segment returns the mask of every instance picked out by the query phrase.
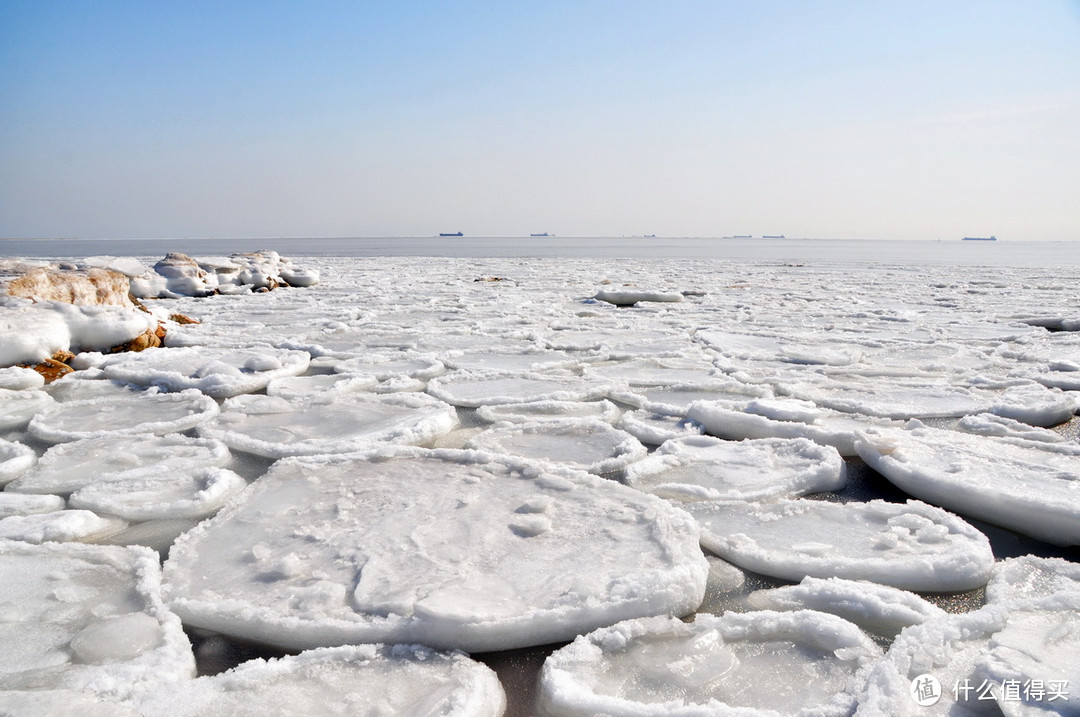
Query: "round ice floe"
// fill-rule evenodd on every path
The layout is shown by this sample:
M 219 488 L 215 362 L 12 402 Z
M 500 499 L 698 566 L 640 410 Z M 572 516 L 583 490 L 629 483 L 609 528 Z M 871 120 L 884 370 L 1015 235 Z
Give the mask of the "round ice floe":
M 806 577 L 797 585 L 755 591 L 748 598 L 748 604 L 759 609 L 786 611 L 809 609 L 837 615 L 870 632 L 888 637 L 894 636 L 906 627 L 946 615 L 943 610 L 913 593 L 877 583 L 831 578 L 825 579 Z
M 914 421 L 903 429 L 868 429 L 856 445 L 858 452 L 868 464 L 910 495 L 972 517 L 988 521 L 1054 544 L 1063 545 L 1080 544 L 1080 448 L 1070 445 L 999 439 L 927 427 Z
M 581 418 L 590 418 L 612 423 L 616 421 L 621 414 L 621 410 L 610 401 L 541 401 L 512 404 L 483 405 L 477 408 L 475 414 L 480 420 L 494 423 L 502 421 L 527 422 Z
M 27 515 L 15 515 L 0 519 L 0 540 L 13 540 L 36 544 L 47 542 L 95 542 L 117 533 L 127 527 L 127 523 L 121 519 L 101 516 L 87 510 L 61 510 Z
M 591 419 L 565 419 L 567 420 L 500 425 L 486 430 L 471 438 L 467 445 L 471 448 L 575 468 L 598 474 L 621 470 L 631 463 L 645 457 L 647 449 L 629 433 L 619 430 L 604 422 Z
M 222 674 L 167 684 L 147 692 L 134 701 L 143 717 L 216 717 L 220 715 L 280 715 L 283 707 L 295 715 L 359 714 L 366 715 L 451 715 L 463 717 L 499 717 L 505 708 L 505 695 L 493 670 L 461 653 L 440 653 L 421 646 L 362 645 L 316 649 L 278 659 L 249 661 Z
M 615 391 L 610 394 L 610 398 L 638 408 L 662 414 L 684 416 L 689 405 L 698 401 L 728 401 L 740 404 L 755 398 L 771 397 L 772 391 L 765 387 L 746 384 L 729 379 L 715 379 L 707 382 L 636 388 L 632 391 Z
M 740 406 L 734 406 L 725 402 L 695 402 L 687 408 L 687 418 L 701 425 L 708 434 L 730 440 L 769 438 L 806 438 L 823 445 L 835 447 L 842 456 L 856 456 L 854 444 L 858 433 L 866 428 L 878 425 L 899 425 L 885 420 L 817 408 L 813 403 L 792 399 L 756 399 Z
M 74 492 L 69 499 L 69 506 L 116 516 L 131 521 L 199 519 L 212 515 L 230 499 L 244 489 L 247 484 L 243 478 L 230 470 L 218 468 L 205 468 L 177 474 L 146 474 L 92 483 Z
M 683 301 L 683 296 L 678 292 L 665 292 L 638 290 L 602 290 L 597 292 L 593 298 L 598 301 L 604 302 L 618 306 L 632 306 L 640 302 L 660 302 L 669 303 Z
M 219 399 L 262 390 L 271 379 L 302 374 L 308 367 L 310 356 L 306 352 L 267 348 L 226 350 L 188 347 L 184 348 L 153 349 L 137 353 L 95 358 L 85 357 L 87 361 L 102 369 L 106 377 L 144 386 L 157 386 L 170 391 L 197 389 L 209 396 Z
M 1080 592 L 1080 564 L 1059 558 L 1043 558 L 1029 555 L 1015 558 L 1010 558 L 996 564 L 986 588 L 986 599 L 988 603 L 998 603 L 1010 600 L 1044 597 L 1059 592 Z
M 53 512 L 63 510 L 66 503 L 62 497 L 53 495 L 30 495 L 14 493 L 4 490 L 0 495 L 0 519 L 17 515 L 30 515 Z
M 850 715 L 870 668 L 881 656 L 881 650 L 856 626 L 832 615 L 808 611 L 785 613 L 764 611 L 741 614 L 729 612 L 720 617 L 699 613 L 692 624 L 669 618 L 630 620 L 578 638 L 570 645 L 555 652 L 545 661 L 540 680 L 540 707 L 551 717 L 606 715 L 610 717 L 736 715 L 742 717 L 791 715 L 820 717 Z
M 570 401 L 587 401 L 602 398 L 608 385 L 574 378 L 545 376 L 541 374 L 523 374 L 512 377 L 496 375 L 476 375 L 460 373 L 430 380 L 426 391 L 449 404 L 465 407 L 474 407 L 493 404 L 514 404 L 553 400 Z
M 38 389 L 43 387 L 45 383 L 43 376 L 33 369 L 15 366 L 10 367 L 0 368 L 0 389 L 13 390 L 17 390 Z
M 45 689 L 89 690 L 109 697 L 124 698 L 134 689 L 149 681 L 169 681 L 194 677 L 195 667 L 190 645 L 178 619 L 163 604 L 160 597 L 160 572 L 158 556 L 147 549 L 67 544 L 31 545 L 0 541 L 0 645 L 0 689 L 40 690 Z
M 142 475 L 165 476 L 182 476 L 204 467 L 225 466 L 231 459 L 227 446 L 218 441 L 191 438 L 177 434 L 159 436 L 148 435 L 95 438 L 56 445 L 47 450 L 32 469 L 10 484 L 6 490 L 24 493 L 50 493 L 65 495 L 93 483 Z
M 977 588 L 987 583 L 994 560 L 987 537 L 961 519 L 940 509 L 914 500 L 901 505 L 878 500 L 864 503 L 837 503 L 802 499 L 766 504 L 703 502 L 685 504 L 702 526 L 701 545 L 744 569 L 796 582 L 807 576 L 867 580 L 914 591 L 953 592 Z
M 553 351 L 515 352 L 483 352 L 469 352 L 445 358 L 443 362 L 452 369 L 488 372 L 495 373 L 511 374 L 569 368 L 579 365 L 580 360 L 565 353 Z
M 219 411 L 217 402 L 197 391 L 185 391 L 173 394 L 164 394 L 151 391 L 56 404 L 33 418 L 29 425 L 29 432 L 39 439 L 51 443 L 67 442 L 85 439 L 102 439 L 120 435 L 133 436 L 149 434 L 160 435 L 188 430 L 213 418 Z
M 807 439 L 763 439 L 734 442 L 706 436 L 670 439 L 648 458 L 628 466 L 624 482 L 632 487 L 670 499 L 685 501 L 712 500 L 758 500 L 781 496 L 791 497 L 842 488 L 846 482 L 844 462 L 835 448 L 819 445 Z
M 266 395 L 276 396 L 289 400 L 307 400 L 323 394 L 341 394 L 369 390 L 379 382 L 373 375 L 341 373 L 339 374 L 320 374 L 280 378 L 271 380 L 266 387 Z
M 459 424 L 453 407 L 427 395 L 414 393 L 385 395 L 351 393 L 317 398 L 306 402 L 291 402 L 279 397 L 256 395 L 242 396 L 227 400 L 218 419 L 200 427 L 200 435 L 221 440 L 236 450 L 272 458 L 365 450 L 386 443 L 418 445 L 427 443 L 449 432 Z
M 1013 419 L 990 414 L 977 414 L 970 416 L 966 416 L 957 422 L 956 428 L 965 432 L 985 436 L 1022 439 L 1047 443 L 1065 443 L 1069 441 L 1065 436 L 1048 429 L 1036 427 Z
M 990 410 L 993 414 L 1014 419 L 1033 426 L 1048 427 L 1066 422 L 1074 415 L 1078 407 L 1078 402 L 1074 395 L 1055 388 L 1048 388 L 1036 382 L 1012 387 L 1004 391 L 996 400 Z
M 625 412 L 615 424 L 617 428 L 631 434 L 645 445 L 660 445 L 666 441 L 683 437 L 702 434 L 702 429 L 700 425 L 679 416 L 664 415 L 642 410 Z
M 989 605 L 976 611 L 940 617 L 906 629 L 896 638 L 886 655 L 872 670 L 860 699 L 857 715 L 886 715 L 904 717 L 935 715 L 981 714 L 996 707 L 1006 714 L 1043 714 L 1041 707 L 1070 704 L 1061 699 L 1049 704 L 1047 688 L 1075 686 L 1080 678 L 1080 661 L 1075 660 L 1080 648 L 1080 593 L 1061 593 L 1044 598 Z M 916 702 L 912 695 L 931 697 L 929 685 L 919 679 L 930 674 L 939 684 L 937 701 Z M 1029 691 L 1035 682 L 1043 688 L 1041 693 Z M 1006 680 L 1016 687 L 1006 694 Z
M 12 390 L 0 388 L 0 431 L 19 430 L 25 428 L 32 418 L 39 413 L 54 405 L 55 401 L 43 390 L 34 389 L 20 390 Z
M 33 449 L 23 444 L 0 439 L 0 489 L 33 467 L 37 461 L 37 456 Z
M 406 377 L 425 381 L 446 373 L 446 366 L 436 358 L 429 356 L 408 356 L 402 357 L 377 355 L 345 359 L 335 366 L 336 372 L 373 376 L 378 382 L 400 377 Z
M 988 394 L 945 383 L 895 379 L 885 382 L 880 380 L 848 377 L 843 380 L 821 380 L 810 383 L 785 385 L 776 389 L 778 393 L 782 392 L 818 405 L 840 411 L 884 418 L 899 419 L 941 417 L 956 417 L 989 411 L 994 402 Z
M 474 452 L 389 448 L 363 456 L 282 460 L 227 508 L 180 538 L 172 548 L 165 569 L 173 607 L 191 625 L 292 649 L 362 642 L 411 642 L 470 651 L 504 649 L 556 642 L 622 619 L 659 614 L 688 614 L 702 602 L 708 567 L 697 543 L 697 528 L 688 515 L 656 498 L 574 470 L 542 470 L 525 463 Z
M 652 387 L 686 385 L 698 386 L 714 382 L 718 376 L 718 370 L 709 363 L 693 360 L 641 358 L 587 367 L 585 375 L 596 380 L 622 383 L 631 387 Z

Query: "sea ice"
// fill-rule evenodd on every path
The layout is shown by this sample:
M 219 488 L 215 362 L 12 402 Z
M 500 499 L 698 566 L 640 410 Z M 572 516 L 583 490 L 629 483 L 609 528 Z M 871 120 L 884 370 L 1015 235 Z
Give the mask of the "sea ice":
M 378 381 L 384 381 L 400 377 L 406 377 L 424 381 L 445 374 L 447 369 L 443 362 L 431 356 L 396 356 L 388 355 L 382 356 L 377 355 L 349 358 L 341 361 L 335 367 L 335 372 L 372 376 Z
M 639 302 L 681 302 L 683 298 L 682 294 L 674 292 L 664 292 L 640 290 L 621 289 L 617 290 L 600 290 L 593 296 L 595 300 L 604 302 L 618 306 L 633 306 Z
M 1062 434 L 1043 428 L 1036 427 L 1016 420 L 987 413 L 966 416 L 958 421 L 955 427 L 959 430 L 978 435 L 1006 438 L 1013 438 L 1050 443 L 1065 443 L 1070 440 Z
M 191 648 L 178 618 L 165 607 L 160 598 L 160 570 L 157 555 L 146 549 L 72 544 L 31 545 L 0 541 L 0 645 L 0 690 L 86 690 L 122 700 L 141 685 L 193 678 L 195 666 Z
M 669 440 L 701 434 L 703 429 L 699 425 L 680 416 L 667 415 L 640 410 L 626 412 L 615 423 L 615 427 L 632 435 L 645 445 L 657 446 Z
M 736 404 L 742 404 L 751 399 L 771 397 L 773 392 L 767 387 L 743 383 L 732 379 L 714 379 L 706 382 L 675 384 L 651 387 L 638 387 L 631 390 L 618 390 L 611 393 L 608 397 L 636 408 L 667 415 L 685 416 L 687 408 L 690 404 L 699 401 L 726 401 Z
M 966 515 L 1000 525 L 1057 545 L 1080 545 L 1080 447 L 982 436 L 924 426 L 916 421 L 900 429 L 867 429 L 856 444 L 859 454 L 871 466 L 908 494 Z
M 2 491 L 0 495 L 0 519 L 16 515 L 29 515 L 59 511 L 64 509 L 66 503 L 62 497 L 53 495 L 28 495 Z
M 471 351 L 455 355 L 450 355 L 443 359 L 443 363 L 451 369 L 493 373 L 512 374 L 551 371 L 557 369 L 571 369 L 582 363 L 580 358 L 571 356 L 564 352 L 552 351 L 530 351 L 512 352 Z
M 538 467 L 521 461 L 474 452 L 386 447 L 361 456 L 284 459 L 221 512 L 178 539 L 164 568 L 171 605 L 188 624 L 290 649 L 362 642 L 418 642 L 434 647 L 478 651 L 553 643 L 625 618 L 693 612 L 703 598 L 708 566 L 697 542 L 697 527 L 688 515 L 658 499 L 579 471 Z
M 817 492 L 838 490 L 846 484 L 845 465 L 835 448 L 819 445 L 805 438 L 728 441 L 708 436 L 694 436 L 668 440 L 646 459 L 630 465 L 626 471 L 624 482 L 633 487 L 671 500 L 688 501 L 711 500 L 758 500 L 777 497 L 793 497 Z
M 8 441 L 0 439 L 0 489 L 33 468 L 37 461 L 37 455 L 33 449 L 21 443 Z
M 0 431 L 21 430 L 26 427 L 32 418 L 55 403 L 51 396 L 42 389 L 13 390 L 0 388 Z
M 899 419 L 941 417 L 956 417 L 989 411 L 995 402 L 989 395 L 975 390 L 938 381 L 923 381 L 895 378 L 886 383 L 874 378 L 845 377 L 843 381 L 832 379 L 823 379 L 799 384 L 791 382 L 776 387 L 777 393 L 789 395 L 833 410 L 882 418 Z
M 892 638 L 907 626 L 924 623 L 928 619 L 944 617 L 945 611 L 911 592 L 871 582 L 831 578 L 806 577 L 797 585 L 760 590 L 750 594 L 747 603 L 758 609 L 788 611 L 808 609 L 837 615 L 857 625 L 868 632 Z
M 317 374 L 273 379 L 266 385 L 266 395 L 280 397 L 290 401 L 298 401 L 310 400 L 322 394 L 332 394 L 336 395 L 369 390 L 376 386 L 378 379 L 372 375 L 342 373 L 338 374 Z
M 613 428 L 611 424 L 593 419 L 567 419 L 522 423 L 497 424 L 470 438 L 467 448 L 516 456 L 530 460 L 560 465 L 583 470 L 596 474 L 603 474 L 623 469 L 628 465 L 645 457 L 647 449 L 629 433 Z
M 36 689 L 32 690 L 0 690 L 0 715 L 7 717 L 39 717 L 43 715 L 77 715 L 81 717 L 141 717 L 140 713 L 130 706 L 116 700 L 104 698 L 92 692 L 83 690 L 49 689 Z
M 220 399 L 263 390 L 269 381 L 275 378 L 301 375 L 307 368 L 311 357 L 305 352 L 271 348 L 213 349 L 188 347 L 151 349 L 142 352 L 105 356 L 98 354 L 83 354 L 78 357 L 78 367 L 93 367 L 102 369 L 105 377 L 144 386 L 156 386 L 169 391 L 197 389 L 214 398 Z
M 0 540 L 12 540 L 35 544 L 50 542 L 97 542 L 117 533 L 127 527 L 127 523 L 119 518 L 100 516 L 88 510 L 61 510 L 27 515 L 15 515 L 0 519 Z
M 586 366 L 584 376 L 615 385 L 624 384 L 632 388 L 669 386 L 689 384 L 695 386 L 715 383 L 719 377 L 719 371 L 712 365 L 703 361 L 689 360 L 680 357 L 671 359 L 655 358 L 637 358 L 630 360 Z
M 220 715 L 262 717 L 301 715 L 431 715 L 452 715 L 456 717 L 500 717 L 507 701 L 494 671 L 460 653 L 440 653 L 419 645 L 365 645 L 315 649 L 279 659 L 248 661 L 222 674 L 148 688 L 133 703 L 143 717 L 216 717 Z
M 246 487 L 246 481 L 234 472 L 220 468 L 202 468 L 180 473 L 147 474 L 94 482 L 72 493 L 68 502 L 71 507 L 119 517 L 129 521 L 200 519 L 210 516 Z
M 70 442 L 85 439 L 103 439 L 119 435 L 134 436 L 149 434 L 162 435 L 191 429 L 215 417 L 219 411 L 217 403 L 211 398 L 197 391 L 189 390 L 171 394 L 160 393 L 151 390 L 137 393 L 58 403 L 39 413 L 29 422 L 28 431 L 37 438 L 50 443 Z
M 747 570 L 796 582 L 807 576 L 867 580 L 908 590 L 938 592 L 954 592 L 979 588 L 988 581 L 994 560 L 987 538 L 960 518 L 934 506 L 916 501 L 899 504 L 876 500 L 864 503 L 837 503 L 804 499 L 764 504 L 737 502 L 687 502 L 684 508 L 698 520 L 702 529 L 701 543 L 705 548 Z
M 480 420 L 492 423 L 506 421 L 522 423 L 549 420 L 560 420 L 576 418 L 596 419 L 610 423 L 616 422 L 622 413 L 618 407 L 608 400 L 594 401 L 563 401 L 553 400 L 511 404 L 482 405 L 476 409 L 475 416 Z
M 426 444 L 447 433 L 459 424 L 454 407 L 427 395 L 412 393 L 385 396 L 365 393 L 318 396 L 306 401 L 291 402 L 279 397 L 260 395 L 245 395 L 226 400 L 217 419 L 199 427 L 199 435 L 220 440 L 236 450 L 272 458 L 288 456 L 342 453 L 364 450 L 386 443 Z
M 190 438 L 179 434 L 161 435 L 123 435 L 89 439 L 54 445 L 43 454 L 34 467 L 9 485 L 6 490 L 28 493 L 67 495 L 86 486 L 99 482 L 146 475 L 182 477 L 204 467 L 223 467 L 232 460 L 228 449 L 223 443 L 214 440 Z
M 1033 426 L 1050 427 L 1066 422 L 1073 416 L 1079 405 L 1075 395 L 1056 388 L 1049 388 L 1037 383 L 1030 383 L 1007 388 L 996 400 L 990 410 L 993 414 L 1014 419 Z
M 562 377 L 531 373 L 512 376 L 455 372 L 442 377 L 433 379 L 428 383 L 427 390 L 433 396 L 452 405 L 472 408 L 494 404 L 514 404 L 556 400 L 565 401 L 590 401 L 602 398 L 609 388 L 606 383 L 583 380 L 575 377 Z
M 541 674 L 539 703 L 543 713 L 552 717 L 607 715 L 611 717 L 703 717 L 707 715 L 737 715 L 741 717 L 777 717 L 784 715 L 815 717 L 850 715 L 872 665 L 881 657 L 881 649 L 856 626 L 836 616 L 810 611 L 785 613 L 762 611 L 741 614 L 729 611 L 720 617 L 699 613 L 691 624 L 670 618 L 632 619 L 578 638 L 570 645 L 556 651 L 546 660 Z
M 42 388 L 45 384 L 44 377 L 40 374 L 32 369 L 18 366 L 12 366 L 5 368 L 0 368 L 0 389 L 13 390 L 21 390 Z
M 998 603 L 1016 599 L 1044 597 L 1059 592 L 1067 591 L 1080 592 L 1080 564 L 1059 558 L 1044 558 L 1030 555 L 1007 559 L 996 564 L 986 588 L 986 603 Z

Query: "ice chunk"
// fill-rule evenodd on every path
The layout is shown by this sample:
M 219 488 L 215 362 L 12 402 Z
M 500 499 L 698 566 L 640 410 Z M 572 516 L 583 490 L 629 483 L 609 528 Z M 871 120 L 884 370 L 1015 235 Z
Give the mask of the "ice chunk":
M 98 482 L 144 475 L 182 476 L 204 467 L 226 466 L 232 458 L 227 447 L 219 441 L 191 438 L 176 434 L 163 435 L 118 436 L 77 441 L 53 446 L 43 454 L 34 468 L 12 483 L 6 490 L 27 493 L 51 493 L 66 495 L 83 487 Z
M 994 402 L 988 394 L 971 389 L 942 382 L 895 379 L 883 384 L 880 380 L 846 376 L 843 381 L 826 379 L 803 383 L 786 383 L 776 389 L 778 393 L 784 393 L 800 399 L 810 401 L 820 406 L 844 412 L 893 419 L 944 417 L 956 417 L 989 411 Z
M 33 467 L 37 461 L 37 456 L 33 449 L 21 443 L 7 441 L 0 438 L 0 489 Z
M 177 474 L 147 474 L 94 482 L 74 492 L 69 499 L 69 506 L 116 516 L 130 521 L 200 519 L 213 514 L 248 485 L 244 479 L 230 470 L 219 468 L 203 468 Z
M 372 375 L 340 373 L 338 374 L 321 374 L 279 378 L 271 380 L 266 387 L 266 395 L 282 397 L 288 400 L 309 400 L 323 394 L 341 394 L 364 391 L 373 388 L 379 381 Z
M 273 458 L 364 450 L 383 443 L 426 444 L 447 433 L 458 425 L 456 413 L 452 406 L 424 394 L 402 394 L 382 395 L 351 393 L 337 396 L 332 395 L 303 402 L 290 402 L 278 397 L 256 395 L 240 396 L 226 401 L 218 419 L 200 427 L 200 435 L 221 440 L 236 450 Z
M 674 292 L 665 292 L 638 290 L 621 289 L 619 290 L 602 290 L 597 292 L 593 298 L 598 301 L 604 302 L 618 306 L 632 306 L 640 302 L 681 302 L 683 298 L 682 294 Z
M 88 354 L 80 358 L 85 364 L 103 369 L 105 377 L 144 386 L 157 386 L 170 391 L 197 389 L 209 396 L 220 399 L 263 390 L 271 379 L 303 374 L 311 358 L 306 352 L 267 348 L 257 348 L 228 350 L 187 347 L 149 350 L 138 353 L 95 357 Z
M 771 397 L 772 391 L 766 387 L 747 384 L 730 379 L 718 379 L 712 381 L 635 388 L 631 391 L 620 390 L 612 392 L 609 397 L 623 403 L 652 412 L 669 415 L 685 416 L 687 407 L 692 403 L 699 401 L 728 401 L 741 404 L 753 398 Z
M 426 390 L 437 398 L 455 406 L 470 407 L 493 404 L 515 404 L 554 400 L 590 401 L 602 398 L 607 391 L 607 385 L 571 377 L 567 378 L 528 373 L 510 377 L 499 375 L 471 374 L 459 372 L 439 378 L 431 379 Z
M 62 497 L 53 495 L 26 495 L 4 491 L 0 493 L 0 519 L 16 515 L 29 515 L 59 511 L 64 509 L 66 503 Z
M 701 434 L 703 430 L 700 425 L 679 416 L 664 415 L 642 410 L 626 412 L 616 423 L 616 428 L 627 432 L 646 445 L 659 445 L 669 440 Z
M 1064 443 L 1070 440 L 1063 435 L 1047 429 L 1037 427 L 1012 419 L 990 414 L 978 414 L 970 416 L 966 416 L 958 421 L 956 425 L 957 429 L 973 434 L 994 437 L 1015 438 L 1050 443 Z
M 697 543 L 697 527 L 688 515 L 658 499 L 576 470 L 542 469 L 520 461 L 473 452 L 386 447 L 363 456 L 283 459 L 227 508 L 177 540 L 164 567 L 172 606 L 188 624 L 291 649 L 361 642 L 412 642 L 471 651 L 503 649 L 555 642 L 621 619 L 657 614 L 688 614 L 702 601 L 708 567 Z
M 733 442 L 705 436 L 670 439 L 648 458 L 628 466 L 624 481 L 627 485 L 670 499 L 684 501 L 709 500 L 758 500 L 781 496 L 790 497 L 840 489 L 846 482 L 844 463 L 835 448 L 819 445 L 807 439 L 762 439 Z
M 988 581 L 994 560 L 987 537 L 961 519 L 941 509 L 916 501 L 899 504 L 876 500 L 865 503 L 837 503 L 804 499 L 765 504 L 702 502 L 684 504 L 702 526 L 702 546 L 746 570 L 797 582 L 807 576 L 868 580 L 908 590 L 939 592 L 952 592 L 978 588 Z
M 43 390 L 34 389 L 22 390 L 13 390 L 0 388 L 0 431 L 19 430 L 24 429 L 34 416 L 55 404 L 51 396 Z
M 494 671 L 460 653 L 439 653 L 418 645 L 362 645 L 317 649 L 278 659 L 248 661 L 225 673 L 167 685 L 147 691 L 134 702 L 143 717 L 216 717 L 220 715 L 273 715 L 280 714 L 313 715 L 357 714 L 370 715 L 451 715 L 463 717 L 500 717 L 505 707 L 505 696 Z
M 867 429 L 855 446 L 865 461 L 908 494 L 969 516 L 988 521 L 1054 544 L 1063 545 L 1080 544 L 1080 447 L 995 438 L 933 428 L 914 422 L 902 429 Z
M 163 394 L 153 391 L 55 404 L 37 415 L 29 422 L 28 431 L 36 437 L 50 443 L 70 442 L 85 439 L 103 439 L 119 435 L 134 436 L 149 434 L 160 435 L 188 430 L 215 417 L 219 411 L 217 402 L 197 391 L 189 390 L 174 394 Z
M 45 384 L 44 377 L 33 369 L 15 366 L 0 369 L 0 389 L 11 390 L 21 390 L 42 388 Z
M 580 358 L 573 357 L 563 352 L 551 351 L 493 352 L 487 351 L 475 351 L 447 357 L 442 361 L 451 369 L 508 374 L 517 374 L 525 372 L 550 371 L 554 369 L 567 369 L 575 367 L 581 363 Z
M 478 434 L 469 440 L 467 447 L 487 451 L 517 456 L 533 460 L 585 470 L 591 473 L 600 474 L 621 470 L 631 463 L 645 457 L 647 449 L 629 433 L 614 428 L 610 424 L 592 419 L 566 419 L 526 423 L 497 425 Z
M 630 360 L 604 364 L 598 364 L 586 367 L 585 376 L 600 381 L 623 383 L 631 388 L 685 385 L 699 386 L 711 384 L 720 378 L 719 372 L 713 365 L 700 361 L 677 359 L 637 358 Z
M 100 516 L 88 510 L 62 510 L 28 515 L 15 515 L 0 519 L 0 540 L 13 540 L 36 544 L 47 542 L 64 542 L 68 541 L 91 542 L 99 541 L 118 532 L 127 527 L 127 523 L 117 518 Z
M 1079 406 L 1073 394 L 1064 392 L 1056 388 L 1048 388 L 1037 383 L 1030 383 L 1007 388 L 997 399 L 990 410 L 993 414 L 1014 419 L 1033 426 L 1048 427 L 1066 422 L 1073 416 Z
M 191 647 L 178 619 L 165 607 L 160 598 L 160 570 L 157 555 L 146 549 L 70 544 L 30 545 L 0 541 L 0 645 L 0 690 L 88 690 L 108 698 L 123 699 L 148 682 L 181 680 L 194 676 L 195 668 Z
M 830 613 L 851 621 L 866 631 L 891 638 L 908 626 L 922 623 L 929 619 L 944 617 L 945 611 L 911 592 L 871 582 L 829 578 L 825 579 L 806 577 L 797 585 L 755 591 L 748 598 L 749 604 L 759 609 L 787 611 L 807 609 Z
M 492 423 L 501 421 L 528 422 L 574 418 L 591 418 L 613 423 L 621 416 L 621 410 L 610 401 L 601 401 L 541 401 L 511 404 L 482 405 L 477 408 L 475 414 L 477 418 Z
M 769 716 L 781 714 L 803 716 L 850 715 L 870 669 L 881 656 L 881 650 L 856 626 L 833 615 L 807 611 L 788 613 L 764 611 L 742 614 L 729 612 L 720 617 L 699 613 L 692 624 L 666 617 L 622 622 L 576 639 L 572 644 L 556 651 L 545 661 L 540 680 L 540 705 L 545 714 L 557 717 L 604 715 L 712 715 Z
M 1044 558 L 1031 555 L 1026 555 L 1015 558 L 1010 558 L 996 564 L 986 588 L 986 599 L 988 603 L 998 603 L 1017 599 L 1042 597 L 1065 591 L 1080 592 L 1080 564 L 1059 558 Z
M 389 356 L 377 355 L 351 358 L 342 361 L 335 366 L 335 372 L 372 376 L 379 381 L 383 381 L 403 376 L 424 381 L 446 373 L 446 366 L 439 360 L 431 356 L 420 355 L 412 356 Z

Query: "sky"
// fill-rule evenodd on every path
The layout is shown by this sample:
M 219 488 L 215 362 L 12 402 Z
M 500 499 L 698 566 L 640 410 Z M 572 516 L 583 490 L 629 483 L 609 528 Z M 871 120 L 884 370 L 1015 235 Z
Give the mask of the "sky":
M 869 239 L 951 239 L 992 234 L 1003 240 L 1080 240 L 1080 0 L 677 0 L 325 1 L 0 0 L 0 238 L 88 238 L 421 236 L 460 231 L 471 236 L 745 235 Z

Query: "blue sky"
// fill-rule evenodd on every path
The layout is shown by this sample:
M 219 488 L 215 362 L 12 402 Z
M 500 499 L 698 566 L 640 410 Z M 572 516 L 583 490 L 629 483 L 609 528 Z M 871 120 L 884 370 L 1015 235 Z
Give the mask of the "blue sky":
M 1080 0 L 870 0 L 435 2 L 205 2 L 0 0 L 0 237 L 420 236 L 459 230 L 471 235 L 621 235 L 714 236 L 741 234 L 850 238 L 931 239 L 991 234 L 1015 240 L 1080 239 Z

